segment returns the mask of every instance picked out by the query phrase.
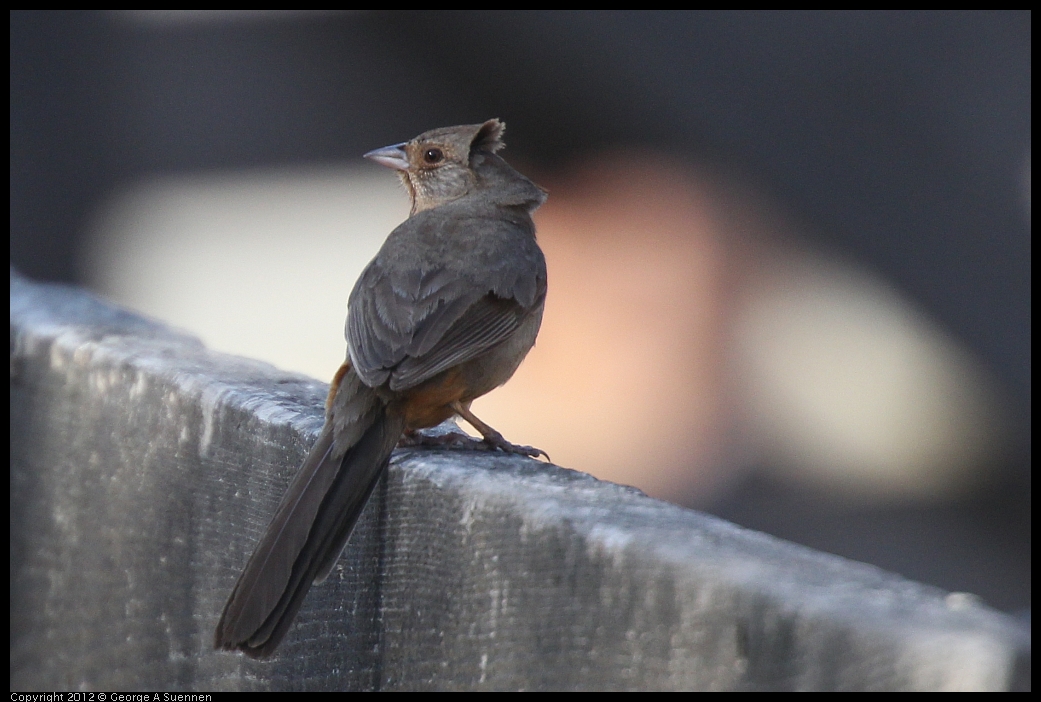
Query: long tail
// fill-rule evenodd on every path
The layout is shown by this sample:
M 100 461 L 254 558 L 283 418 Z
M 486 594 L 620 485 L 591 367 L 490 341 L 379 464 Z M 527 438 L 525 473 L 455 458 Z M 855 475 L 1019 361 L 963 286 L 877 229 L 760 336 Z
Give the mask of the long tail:
M 240 650 L 252 657 L 261 658 L 271 656 L 290 627 L 313 582 L 324 580 L 340 555 L 403 430 L 404 418 L 388 411 L 372 390 L 364 386 L 350 368 L 338 374 L 327 420 L 321 435 L 290 485 L 269 526 L 247 564 L 226 605 L 215 633 L 215 649 Z

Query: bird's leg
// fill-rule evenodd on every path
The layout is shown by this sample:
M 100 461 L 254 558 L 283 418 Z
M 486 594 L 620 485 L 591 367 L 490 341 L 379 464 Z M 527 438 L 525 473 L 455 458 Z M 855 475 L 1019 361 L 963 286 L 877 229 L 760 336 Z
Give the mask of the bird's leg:
M 523 455 L 535 458 L 542 454 L 548 461 L 552 460 L 544 450 L 529 446 L 516 445 L 509 442 L 497 431 L 475 416 L 469 409 L 468 403 L 464 405 L 458 401 L 454 401 L 449 405 L 457 414 L 468 422 L 482 435 L 484 442 L 493 448 L 509 453 Z

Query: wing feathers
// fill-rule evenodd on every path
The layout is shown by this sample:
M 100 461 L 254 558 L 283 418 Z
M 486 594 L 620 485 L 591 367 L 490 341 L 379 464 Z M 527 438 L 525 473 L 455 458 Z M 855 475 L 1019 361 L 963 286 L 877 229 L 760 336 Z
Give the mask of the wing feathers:
M 546 263 L 534 238 L 534 226 L 528 214 L 497 209 L 491 213 L 460 215 L 458 219 L 424 217 L 424 212 L 411 218 L 392 234 L 379 254 L 364 271 L 351 293 L 346 333 L 352 365 L 365 384 L 373 388 L 389 383 L 392 390 L 408 389 L 455 365 L 480 355 L 509 336 L 543 302 L 546 289 Z M 440 250 L 450 240 L 455 253 Z

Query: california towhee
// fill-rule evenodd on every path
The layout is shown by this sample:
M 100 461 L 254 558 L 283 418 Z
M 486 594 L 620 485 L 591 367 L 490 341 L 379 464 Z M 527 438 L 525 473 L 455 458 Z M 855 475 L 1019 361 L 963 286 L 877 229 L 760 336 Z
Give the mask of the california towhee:
M 289 628 L 312 583 L 324 581 L 338 559 L 367 500 L 403 435 L 436 425 L 454 415 L 462 416 L 482 434 L 485 447 L 537 457 L 543 451 L 510 443 L 469 411 L 470 402 L 509 380 L 533 345 L 542 319 L 547 282 L 545 258 L 536 242 L 532 212 L 544 202 L 546 193 L 495 154 L 502 146 L 503 124 L 494 119 L 480 124 L 430 130 L 406 143 L 375 150 L 364 156 L 398 171 L 411 197 L 411 216 L 393 231 L 350 293 L 346 329 L 348 356 L 334 377 L 327 400 L 325 424 L 233 590 L 216 629 L 215 648 L 241 651 L 258 658 L 272 655 Z

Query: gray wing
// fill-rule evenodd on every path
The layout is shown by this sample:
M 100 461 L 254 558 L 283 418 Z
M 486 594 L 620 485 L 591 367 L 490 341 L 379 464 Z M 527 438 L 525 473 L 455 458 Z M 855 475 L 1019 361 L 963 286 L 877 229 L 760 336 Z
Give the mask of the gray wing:
M 388 383 L 392 391 L 413 387 L 451 367 L 478 356 L 510 336 L 544 298 L 546 286 L 545 261 L 535 242 L 531 222 L 496 219 L 461 219 L 453 222 L 453 231 L 446 232 L 443 223 L 437 237 L 426 236 L 433 225 L 417 215 L 397 229 L 359 279 L 350 297 L 346 335 L 354 367 L 364 382 L 373 387 Z M 453 247 L 446 251 L 440 245 L 448 235 L 454 235 Z
M 507 338 L 516 330 L 529 312 L 514 300 L 499 298 L 489 293 L 473 303 L 446 331 L 427 353 L 416 355 L 407 355 L 394 370 L 391 376 L 390 386 L 392 390 L 400 390 L 415 386 L 447 369 L 479 356 Z

